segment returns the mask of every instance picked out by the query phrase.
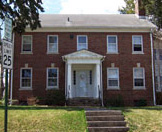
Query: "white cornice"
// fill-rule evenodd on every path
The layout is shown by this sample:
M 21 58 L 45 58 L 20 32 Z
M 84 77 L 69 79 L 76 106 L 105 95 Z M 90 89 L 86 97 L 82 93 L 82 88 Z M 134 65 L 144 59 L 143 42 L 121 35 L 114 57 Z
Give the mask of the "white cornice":
M 72 27 L 74 28 L 66 27 L 42 27 L 44 28 L 40 28 L 36 30 L 33 30 L 33 31 L 28 28 L 27 27 L 26 32 L 150 32 L 151 30 L 151 28 L 147 27 L 128 27 L 130 28 L 126 27 L 117 27 L 105 28 L 101 27 L 103 28 L 98 28 L 82 27 Z

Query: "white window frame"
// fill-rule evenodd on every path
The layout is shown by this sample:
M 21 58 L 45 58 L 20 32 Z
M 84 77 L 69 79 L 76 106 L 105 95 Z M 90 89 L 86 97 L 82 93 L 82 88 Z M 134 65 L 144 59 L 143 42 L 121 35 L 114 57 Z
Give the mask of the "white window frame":
M 31 35 L 22 35 L 21 48 L 21 53 L 27 54 L 31 54 L 33 49 L 33 36 Z M 23 40 L 25 36 L 31 36 L 31 51 L 23 51 Z
M 20 90 L 32 90 L 32 84 L 33 76 L 33 72 L 32 68 L 20 68 Z M 29 87 L 23 87 L 22 84 L 22 70 L 26 69 L 24 70 L 26 70 L 30 69 L 31 71 L 31 83 L 30 81 L 31 86 Z
M 78 46 L 79 44 L 79 37 L 86 37 L 86 44 L 85 42 L 86 46 L 86 49 L 88 49 L 88 36 L 86 35 L 77 35 L 77 50 L 83 50 L 78 48 L 80 47 Z
M 132 35 L 132 54 L 144 54 L 143 51 L 143 36 L 141 35 Z M 141 37 L 141 51 L 134 51 L 134 47 L 133 38 L 135 37 Z
M 133 70 L 133 89 L 137 90 L 141 90 L 146 89 L 145 87 L 145 69 L 142 67 L 134 67 Z M 134 73 L 135 69 L 143 69 L 143 78 L 141 78 L 139 79 L 143 79 L 144 83 L 143 81 L 144 85 L 144 86 L 135 86 L 135 79 L 136 79 L 134 75 L 135 75 L 135 71 Z
M 113 53 L 118 54 L 118 36 L 116 35 L 107 35 L 107 54 L 115 54 Z M 116 51 L 115 52 L 111 52 L 108 50 L 108 46 L 109 44 L 113 44 L 116 45 Z M 108 43 L 109 37 L 115 37 L 116 39 L 116 43 Z
M 58 35 L 48 35 L 47 38 L 47 54 L 57 54 L 58 52 L 58 40 L 59 42 L 58 38 L 59 40 Z M 57 44 L 57 51 L 53 52 L 55 51 L 50 52 L 52 51 L 49 51 L 49 37 L 57 37 L 57 43 L 53 43 L 53 44 Z
M 115 67 L 111 67 L 107 68 L 107 89 L 110 90 L 108 89 L 113 90 L 114 89 L 115 90 L 119 90 L 120 88 L 120 83 L 119 72 L 119 68 Z M 118 86 L 109 86 L 109 82 L 108 73 L 109 75 L 108 71 L 112 69 L 113 70 L 114 69 L 118 71 Z
M 55 89 L 59 89 L 59 68 L 55 67 L 47 67 L 46 72 L 46 90 Z M 57 86 L 48 86 L 48 70 L 51 69 L 57 69 Z

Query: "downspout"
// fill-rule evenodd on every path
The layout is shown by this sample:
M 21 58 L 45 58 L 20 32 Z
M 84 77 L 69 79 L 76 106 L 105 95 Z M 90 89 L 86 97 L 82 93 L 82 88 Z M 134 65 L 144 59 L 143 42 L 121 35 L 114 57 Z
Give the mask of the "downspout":
M 10 105 L 12 105 L 13 93 L 13 70 L 14 69 L 10 70 L 11 76 L 11 84 L 10 87 L 11 85 L 10 90 Z M 14 63 L 14 40 L 15 34 L 13 32 L 13 65 Z
M 104 107 L 103 98 L 103 85 L 102 72 L 102 62 L 104 61 L 105 55 L 101 60 L 101 66 L 100 70 L 101 68 L 100 74 L 101 72 L 101 81 L 100 79 L 101 83 L 102 95 L 101 99 L 102 103 L 102 107 Z
M 150 34 L 151 46 L 151 50 L 152 64 L 152 76 L 153 90 L 153 97 L 154 107 L 156 104 L 156 97 L 155 88 L 154 75 L 154 66 L 153 53 L 153 41 L 152 28 Z

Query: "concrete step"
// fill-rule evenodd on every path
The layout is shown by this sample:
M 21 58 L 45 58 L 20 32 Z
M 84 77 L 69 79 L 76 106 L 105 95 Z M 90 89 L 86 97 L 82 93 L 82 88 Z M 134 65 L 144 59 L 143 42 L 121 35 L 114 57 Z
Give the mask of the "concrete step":
M 109 127 L 120 126 L 124 126 L 122 127 L 126 126 L 126 122 L 124 121 L 87 121 L 88 127 Z
M 86 116 L 101 116 L 114 115 L 122 115 L 122 112 L 119 110 L 101 110 L 103 111 L 99 110 L 101 111 L 86 111 Z
M 128 127 L 88 127 L 89 132 L 126 132 L 130 129 Z
M 124 116 L 122 115 L 111 115 L 109 116 L 86 116 L 88 122 L 89 121 L 124 121 Z

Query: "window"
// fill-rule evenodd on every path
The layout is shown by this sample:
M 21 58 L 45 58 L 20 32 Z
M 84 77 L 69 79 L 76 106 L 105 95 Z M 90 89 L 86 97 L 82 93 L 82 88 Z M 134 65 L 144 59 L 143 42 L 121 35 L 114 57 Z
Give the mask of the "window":
M 145 77 L 144 72 L 144 68 L 135 68 L 133 69 L 134 81 L 134 87 L 137 88 L 144 88 L 145 86 L 145 80 L 144 82 Z
M 117 88 L 118 90 L 119 86 L 119 69 L 117 68 L 109 68 L 107 69 L 108 83 L 108 88 L 111 88 L 109 89 L 113 88 Z
M 118 53 L 118 47 L 117 40 L 117 36 L 107 36 L 107 52 L 110 53 Z
M 142 36 L 132 36 L 133 49 L 133 53 L 143 53 L 143 43 Z
M 50 35 L 49 34 L 48 39 L 47 52 L 50 53 L 58 53 L 58 36 L 54 35 Z
M 90 70 L 89 75 L 90 86 L 91 84 L 92 86 L 92 70 Z
M 88 49 L 88 47 L 87 36 L 85 35 L 80 35 L 78 36 L 77 37 L 77 50 Z
M 58 87 L 58 68 L 47 68 L 47 89 L 59 88 Z
M 22 52 L 32 52 L 32 36 L 30 35 L 23 35 L 22 38 Z
M 21 75 L 20 79 L 21 79 L 20 85 L 20 89 L 31 89 L 32 87 L 32 69 L 30 68 L 22 68 L 21 71 Z
M 76 71 L 73 71 L 73 84 L 76 85 Z

